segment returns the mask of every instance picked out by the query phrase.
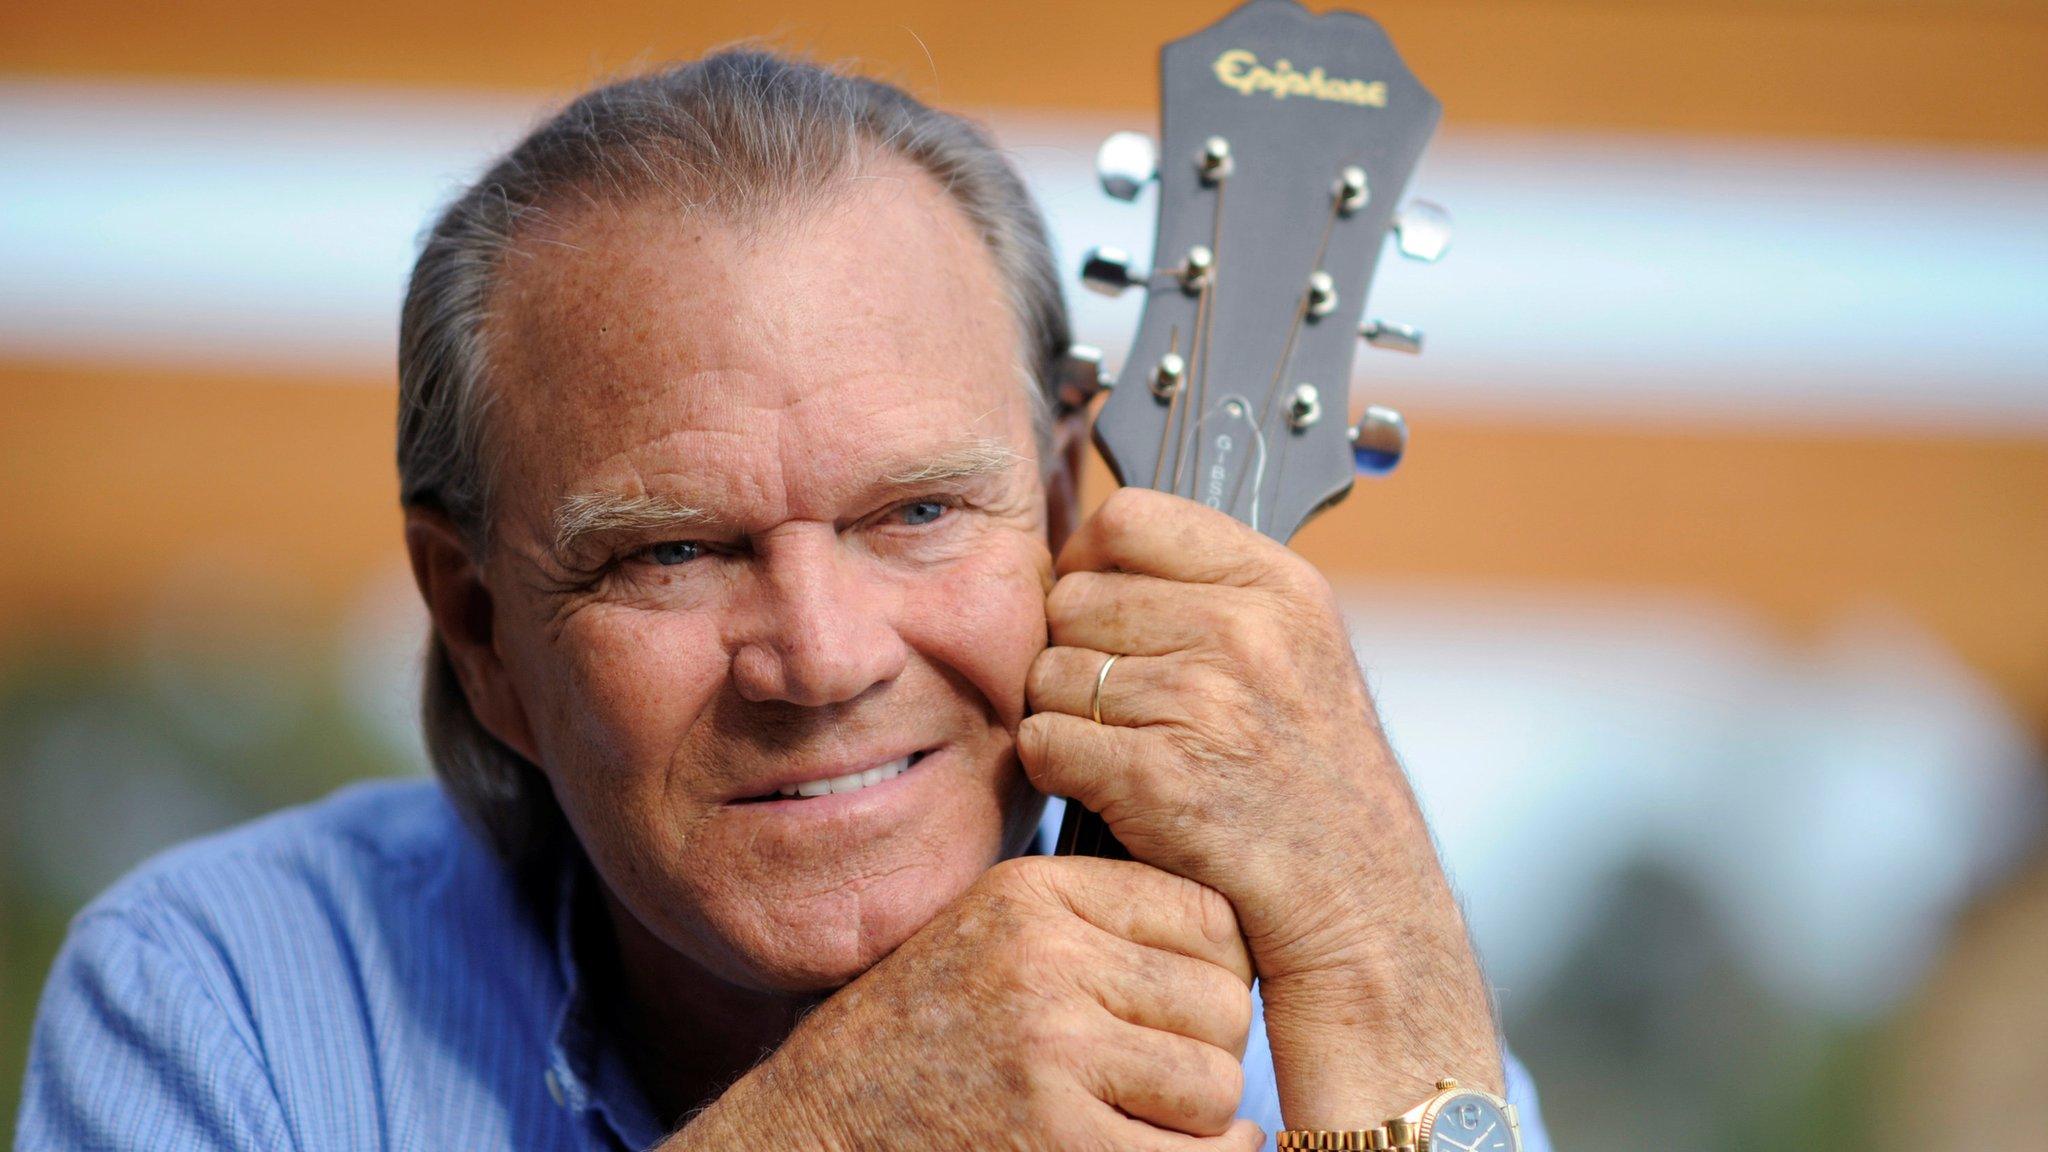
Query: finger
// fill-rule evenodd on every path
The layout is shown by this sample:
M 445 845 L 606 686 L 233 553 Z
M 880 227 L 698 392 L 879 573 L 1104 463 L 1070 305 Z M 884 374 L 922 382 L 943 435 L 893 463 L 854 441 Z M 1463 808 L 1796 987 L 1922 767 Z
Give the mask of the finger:
M 1080 986 L 1116 1017 L 1131 1024 L 1196 1040 L 1242 1059 L 1254 1014 L 1250 990 L 1234 971 L 1210 962 L 1153 947 L 1141 946 L 1099 929 L 1094 934 L 1102 959 L 1073 973 Z
M 1070 912 L 1105 932 L 1134 944 L 1197 959 L 1227 970 L 1249 989 L 1254 973 L 1234 910 L 1227 899 L 1211 888 L 1142 863 L 1082 857 L 1038 857 L 1011 861 L 1011 874 L 1026 877 Z
M 1286 547 L 1220 511 L 1177 496 L 1140 488 L 1118 488 L 1069 538 L 1055 563 L 1056 574 L 1087 570 L 1140 573 L 1183 582 L 1250 586 L 1271 582 L 1281 570 L 1298 561 Z
M 1098 650 L 1055 646 L 1042 650 L 1027 675 L 1027 702 L 1034 713 L 1056 712 L 1092 721 L 1099 709 L 1100 724 L 1127 727 L 1189 719 L 1187 693 L 1174 689 L 1179 677 L 1169 657 L 1118 656 L 1114 665 L 1107 665 L 1110 656 Z
M 1225 588 L 1195 585 L 1143 574 L 1085 570 L 1062 575 L 1046 598 L 1047 619 L 1052 644 L 1129 654 L 1160 655 L 1197 648 L 1209 640 L 1244 608 L 1244 594 Z
M 1016 738 L 1019 760 L 1033 785 L 1045 794 L 1069 797 L 1114 824 L 1119 812 L 1129 811 L 1133 804 L 1153 807 L 1169 789 L 1151 775 L 1172 771 L 1154 745 L 1163 738 L 1157 729 L 1097 724 L 1087 717 L 1046 710 L 1027 717 L 1019 725 Z
M 1158 1128 L 1141 1121 L 1119 1116 L 1116 1137 L 1110 1146 L 1135 1152 L 1259 1152 L 1265 1145 L 1265 1133 L 1255 1122 L 1246 1119 L 1234 1120 L 1222 1135 L 1207 1137 L 1191 1136 L 1181 1132 Z
M 1083 1082 L 1102 1100 L 1133 1118 L 1166 1129 L 1198 1137 L 1220 1136 L 1228 1130 L 1242 1099 L 1243 1071 L 1239 1061 L 1223 1049 L 1182 1036 L 1115 1021 L 1109 1040 L 1081 1053 Z
M 1109 1148 L 1124 1152 L 1260 1152 L 1265 1143 L 1265 1132 L 1249 1119 L 1233 1119 L 1221 1135 L 1195 1136 L 1123 1115 L 1078 1085 L 1072 1089 L 1074 1098 L 1060 1114 L 1070 1120 L 1071 1127 L 1061 1126 L 1059 1147 Z

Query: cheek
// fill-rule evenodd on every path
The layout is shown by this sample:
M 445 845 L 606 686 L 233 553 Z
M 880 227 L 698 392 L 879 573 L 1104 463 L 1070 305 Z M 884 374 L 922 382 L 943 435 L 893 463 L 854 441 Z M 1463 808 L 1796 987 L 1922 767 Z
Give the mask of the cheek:
M 563 769 L 555 783 L 580 788 L 601 777 L 613 787 L 660 780 L 683 736 L 714 697 L 725 675 L 725 656 L 713 628 L 687 614 L 604 607 L 581 611 L 551 636 L 538 639 L 542 647 L 527 664 L 547 671 L 539 696 L 545 703 L 535 736 L 546 765 Z
M 906 594 L 901 629 L 906 640 L 929 658 L 965 677 L 991 704 L 1004 727 L 1014 730 L 1024 716 L 1026 678 L 1030 665 L 1046 643 L 1045 594 L 1052 562 L 1042 543 L 987 550 L 966 566 L 951 568 L 942 579 L 928 581 Z

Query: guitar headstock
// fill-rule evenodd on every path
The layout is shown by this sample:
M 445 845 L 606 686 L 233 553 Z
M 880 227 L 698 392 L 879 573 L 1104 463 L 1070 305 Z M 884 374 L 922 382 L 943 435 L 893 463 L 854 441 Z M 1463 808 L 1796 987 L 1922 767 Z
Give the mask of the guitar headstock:
M 1421 335 L 1403 325 L 1360 322 L 1384 239 L 1394 233 L 1404 254 L 1433 261 L 1448 242 L 1448 220 L 1431 204 L 1395 208 L 1440 117 L 1441 105 L 1406 68 L 1383 31 L 1365 16 L 1341 11 L 1315 17 L 1293 0 L 1252 0 L 1218 23 L 1162 49 L 1162 148 L 1131 132 L 1110 137 L 1097 160 L 1105 191 L 1125 200 L 1156 178 L 1160 201 L 1152 269 L 1140 270 L 1121 252 L 1097 248 L 1082 270 L 1089 287 L 1112 293 L 1134 287 L 1146 293 L 1142 319 L 1116 386 L 1097 415 L 1094 439 L 1121 483 L 1175 492 L 1219 508 L 1283 542 L 1313 514 L 1348 493 L 1356 468 L 1383 473 L 1398 462 L 1407 435 L 1397 413 L 1373 407 L 1356 428 L 1346 428 L 1351 370 L 1360 337 L 1381 347 L 1418 352 Z

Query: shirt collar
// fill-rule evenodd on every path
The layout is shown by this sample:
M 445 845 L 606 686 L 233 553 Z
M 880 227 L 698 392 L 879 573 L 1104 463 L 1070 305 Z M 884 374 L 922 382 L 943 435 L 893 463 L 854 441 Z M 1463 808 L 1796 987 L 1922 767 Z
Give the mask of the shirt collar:
M 666 1134 L 618 1045 L 605 1026 L 599 1002 L 584 982 L 579 957 L 579 925 L 588 925 L 593 880 L 580 853 L 569 852 L 560 870 L 553 912 L 555 955 L 564 994 L 555 1022 L 549 1050 L 549 1089 L 563 1107 L 580 1114 L 592 1113 L 625 1148 L 650 1148 Z

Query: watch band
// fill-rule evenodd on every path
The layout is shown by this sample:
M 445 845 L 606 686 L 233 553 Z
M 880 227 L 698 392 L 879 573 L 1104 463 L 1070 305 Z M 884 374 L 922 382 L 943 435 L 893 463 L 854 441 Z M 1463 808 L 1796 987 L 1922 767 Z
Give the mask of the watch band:
M 1317 1152 L 1416 1152 L 1426 1139 L 1430 1152 L 1436 1152 L 1439 1141 L 1426 1135 L 1438 1121 L 1441 1109 L 1460 1096 L 1476 1096 L 1486 1103 L 1468 1102 L 1460 1106 L 1472 1110 L 1465 1123 L 1475 1129 L 1485 1115 L 1484 1108 L 1489 1105 L 1498 1109 L 1494 1124 L 1505 1124 L 1503 1137 L 1486 1147 L 1504 1147 L 1513 1152 L 1520 1150 L 1519 1127 L 1513 1104 L 1481 1090 L 1462 1088 L 1455 1079 L 1438 1080 L 1437 1092 L 1411 1110 L 1376 1127 L 1361 1129 L 1284 1129 L 1276 1136 L 1278 1150 L 1313 1150 Z M 1442 1142 L 1469 1152 L 1478 1152 L 1477 1146 L 1469 1146 L 1444 1135 Z
M 1336 1130 L 1288 1129 L 1278 1133 L 1277 1144 L 1278 1149 L 1309 1149 L 1324 1152 L 1335 1149 L 1339 1152 L 1386 1152 L 1391 1149 L 1414 1149 L 1413 1126 L 1399 1120 L 1372 1129 Z M 1407 1140 L 1399 1141 L 1392 1130 L 1398 1127 Z

